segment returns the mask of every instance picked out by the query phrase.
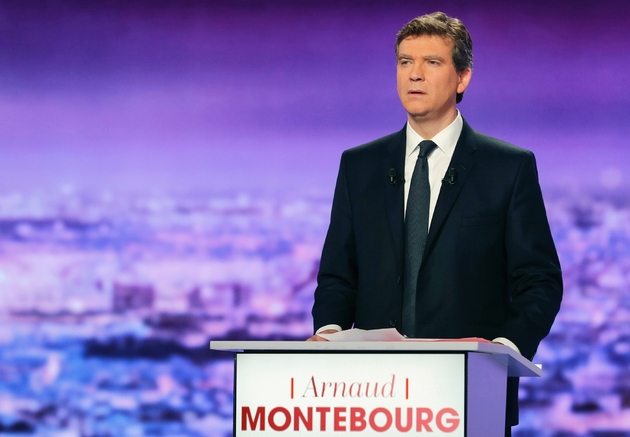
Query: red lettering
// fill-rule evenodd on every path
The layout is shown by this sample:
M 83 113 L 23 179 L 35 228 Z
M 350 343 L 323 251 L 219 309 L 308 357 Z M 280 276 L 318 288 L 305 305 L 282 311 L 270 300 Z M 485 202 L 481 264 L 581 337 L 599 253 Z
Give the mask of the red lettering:
M 360 397 L 361 387 L 361 383 L 358 383 L 354 382 L 350 385 L 349 390 L 349 396 L 352 397 Z M 353 393 L 353 389 L 355 389 L 354 395 Z
M 335 407 L 334 410 L 334 431 L 345 431 L 346 429 L 345 423 L 346 419 L 345 413 L 347 408 L 343 407 Z
M 260 430 L 263 431 L 265 430 L 265 407 L 258 407 L 256 410 L 256 414 L 252 419 L 250 408 L 243 406 L 242 409 L 242 413 L 241 430 L 247 430 L 247 424 L 249 424 L 251 430 L 257 430 L 259 423 L 260 419 Z
M 306 388 L 302 396 L 303 397 L 307 397 L 307 394 L 309 390 L 312 390 L 313 391 L 313 395 L 314 397 L 318 397 L 318 394 L 316 388 L 316 383 L 314 379 L 314 376 L 312 376 L 308 383 Z
M 321 381 L 317 383 L 313 375 L 308 379 L 305 389 L 302 394 L 302 397 L 326 397 L 326 391 L 328 390 L 328 397 L 350 397 L 354 398 L 357 397 L 378 398 L 376 397 L 392 398 L 396 396 L 395 385 L 396 374 L 392 374 L 390 381 L 383 382 L 377 381 L 348 382 L 344 381 Z M 295 382 L 293 378 L 291 380 L 291 398 L 293 399 L 295 395 Z M 316 388 L 321 383 L 319 391 Z
M 393 398 L 395 394 L 394 395 L 395 376 L 393 373 L 391 382 L 386 383 L 383 385 L 381 393 L 383 397 L 388 397 Z M 389 393 L 386 392 L 387 387 L 389 384 Z
M 268 421 L 271 428 L 276 431 L 284 431 L 290 426 L 291 422 L 291 417 L 290 413 L 286 408 L 282 407 L 276 407 L 269 412 Z M 285 422 L 281 425 L 277 425 L 275 418 L 277 413 L 281 412 L 285 417 Z
M 423 425 L 427 432 L 433 432 L 430 426 L 430 422 L 432 421 L 433 417 L 433 411 L 429 408 L 416 408 L 416 431 L 421 433 Z M 427 415 L 424 418 L 423 415 L 425 414 Z
M 307 417 L 305 417 L 299 407 L 294 407 L 294 431 L 298 431 L 300 428 L 299 422 L 301 421 L 307 431 L 312 431 L 313 427 L 313 414 L 312 407 L 307 407 Z
M 370 413 L 369 420 L 370 425 L 372 429 L 378 432 L 382 432 L 386 431 L 391 427 L 392 421 L 392 416 L 390 412 L 385 408 L 376 408 Z M 380 426 L 376 423 L 376 416 L 380 413 L 385 415 L 386 420 L 384 425 Z
M 341 393 L 341 397 L 345 397 L 346 385 L 346 383 L 345 382 L 341 382 L 339 383 L 334 383 L 334 388 L 333 397 L 336 397 L 337 395 L 337 389 L 341 386 L 342 386 Z
M 395 427 L 398 432 L 407 433 L 411 431 L 414 426 L 414 407 L 398 407 L 390 409 L 383 407 L 374 408 L 372 411 L 359 407 L 304 407 L 294 406 L 292 411 L 287 408 L 280 406 L 275 407 L 266 414 L 266 408 L 262 406 L 256 407 L 254 412 L 254 407 L 242 406 L 241 411 L 241 431 L 265 431 L 266 424 L 275 431 L 286 431 L 292 426 L 292 431 L 327 431 L 327 413 L 332 413 L 333 431 L 338 432 L 358 432 L 365 431 L 369 426 L 373 431 L 381 433 L 391 430 L 395 419 Z M 434 424 L 441 433 L 450 433 L 460 428 L 461 420 L 457 411 L 452 408 L 443 408 L 435 413 L 431 408 L 423 407 L 416 407 L 415 412 L 415 431 L 432 433 Z M 313 409 L 319 416 L 319 429 L 317 429 L 317 420 L 314 416 Z
M 444 432 L 452 432 L 458 428 L 460 421 L 458 414 L 454 409 L 450 408 L 444 408 L 437 413 L 436 420 L 436 424 L 439 429 Z M 443 417 L 447 414 L 453 416 L 453 417 L 445 419 Z
M 411 429 L 413 422 L 413 408 L 406 408 L 407 412 L 406 418 L 407 418 L 406 424 L 403 427 L 402 423 L 402 419 L 401 408 L 397 407 L 395 412 L 396 422 L 396 427 L 398 431 L 403 432 L 407 432 Z
M 326 428 L 326 413 L 330 411 L 330 407 L 316 407 L 316 413 L 317 411 L 320 415 L 320 430 L 325 432 Z
M 361 407 L 351 407 L 350 410 L 350 431 L 362 431 L 366 428 L 365 413 L 365 409 Z

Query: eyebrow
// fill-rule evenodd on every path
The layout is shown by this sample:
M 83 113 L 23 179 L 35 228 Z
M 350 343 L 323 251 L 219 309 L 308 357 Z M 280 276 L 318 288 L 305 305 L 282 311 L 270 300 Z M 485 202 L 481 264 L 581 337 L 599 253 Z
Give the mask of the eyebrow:
M 441 56 L 437 55 L 433 54 L 435 55 L 427 55 L 423 56 L 423 59 L 428 60 L 435 60 L 444 61 L 444 58 Z
M 426 55 L 422 56 L 422 59 L 427 60 L 436 60 L 444 62 L 444 58 L 442 56 L 435 54 L 429 54 L 431 55 Z M 399 54 L 397 58 L 398 60 L 405 59 L 413 59 L 413 56 L 405 54 Z

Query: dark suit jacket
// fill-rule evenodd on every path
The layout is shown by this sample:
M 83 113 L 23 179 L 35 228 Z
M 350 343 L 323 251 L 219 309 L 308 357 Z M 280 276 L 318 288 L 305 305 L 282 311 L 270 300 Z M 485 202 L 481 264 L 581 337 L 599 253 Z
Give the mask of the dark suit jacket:
M 424 255 L 418 278 L 416 337 L 435 338 L 482 337 L 488 339 L 504 337 L 515 343 L 525 357 L 532 359 L 540 341 L 548 334 L 560 305 L 562 294 L 562 281 L 559 263 L 549 227 L 538 181 L 535 160 L 531 152 L 476 132 L 465 122 L 448 169 L 455 168 L 457 176 L 454 184 L 443 182 L 430 227 Z M 404 243 L 404 198 L 403 183 L 406 133 L 404 128 L 399 132 L 343 152 L 333 202 L 330 225 L 323 249 L 313 310 L 315 330 L 328 324 L 339 324 L 344 330 L 353 327 L 365 329 L 401 327 Z M 390 171 L 393 167 L 399 176 L 397 185 L 390 182 Z M 517 420 L 518 410 L 507 418 L 513 425 Z M 515 391 L 511 400 L 516 404 Z

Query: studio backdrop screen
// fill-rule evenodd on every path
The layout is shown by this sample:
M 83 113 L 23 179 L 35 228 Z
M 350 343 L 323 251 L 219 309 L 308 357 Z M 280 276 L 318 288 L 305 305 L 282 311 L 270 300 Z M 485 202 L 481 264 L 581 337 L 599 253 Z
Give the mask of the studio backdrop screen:
M 414 16 L 439 10 L 463 20 L 474 39 L 474 74 L 458 110 L 473 128 L 535 152 L 546 208 L 564 274 L 564 300 L 552 332 L 542 343 L 534 360 L 544 366 L 543 378 L 523 379 L 520 390 L 521 419 L 514 436 L 558 436 L 627 435 L 630 431 L 630 175 L 627 73 L 630 69 L 630 3 L 623 1 L 592 2 L 411 1 L 291 1 L 287 0 L 145 1 L 5 0 L 0 7 L 0 434 L 43 436 L 230 436 L 233 418 L 233 360 L 229 354 L 209 351 L 209 340 L 303 340 L 312 334 L 311 308 L 322 246 L 328 224 L 335 180 L 342 151 L 402 129 L 407 117 L 395 93 L 395 33 Z

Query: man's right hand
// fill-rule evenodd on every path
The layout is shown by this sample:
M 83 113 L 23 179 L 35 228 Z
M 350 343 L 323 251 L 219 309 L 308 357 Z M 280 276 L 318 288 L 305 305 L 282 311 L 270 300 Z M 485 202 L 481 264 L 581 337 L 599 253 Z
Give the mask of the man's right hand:
M 328 340 L 316 334 L 306 340 L 307 341 L 328 341 Z M 338 332 L 340 332 L 334 329 L 329 329 L 321 332 L 319 333 L 322 334 L 333 334 Z

